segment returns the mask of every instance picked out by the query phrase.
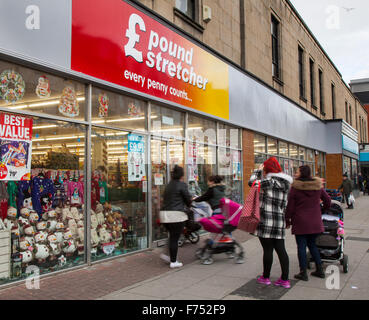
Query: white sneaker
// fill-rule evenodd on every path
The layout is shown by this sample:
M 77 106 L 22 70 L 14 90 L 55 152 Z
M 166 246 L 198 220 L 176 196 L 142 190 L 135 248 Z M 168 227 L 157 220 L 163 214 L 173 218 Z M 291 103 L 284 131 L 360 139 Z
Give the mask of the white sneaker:
M 169 256 L 168 256 L 164 254 L 160 254 L 160 258 L 167 263 L 170 263 L 170 259 Z
M 171 262 L 170 264 L 170 268 L 179 268 L 183 266 L 183 263 L 177 261 L 175 262 Z

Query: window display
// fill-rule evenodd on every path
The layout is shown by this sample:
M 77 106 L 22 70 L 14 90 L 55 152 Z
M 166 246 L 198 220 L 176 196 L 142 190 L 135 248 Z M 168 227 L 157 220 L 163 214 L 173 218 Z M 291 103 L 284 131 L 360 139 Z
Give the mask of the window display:
M 0 276 L 3 282 L 25 278 L 29 272 L 28 267 L 38 268 L 40 274 L 46 273 L 78 265 L 84 262 L 84 214 L 82 206 L 84 202 L 84 154 L 83 143 L 86 132 L 83 126 L 71 124 L 66 122 L 26 117 L 25 122 L 32 123 L 32 140 L 29 144 L 29 154 L 32 166 L 30 173 L 15 180 L 7 177 L 1 182 L 1 211 L 0 238 L 2 245 L 9 246 L 8 268 L 0 264 Z M 2 154 L 2 161 L 9 158 L 6 154 Z M 8 114 L 0 114 L 2 118 Z
M 146 170 L 146 136 L 134 134 L 128 132 L 94 127 L 92 131 L 92 181 L 91 204 L 91 249 L 92 259 L 96 260 L 119 255 L 136 250 L 147 248 L 147 204 L 146 193 L 143 189 L 147 181 Z

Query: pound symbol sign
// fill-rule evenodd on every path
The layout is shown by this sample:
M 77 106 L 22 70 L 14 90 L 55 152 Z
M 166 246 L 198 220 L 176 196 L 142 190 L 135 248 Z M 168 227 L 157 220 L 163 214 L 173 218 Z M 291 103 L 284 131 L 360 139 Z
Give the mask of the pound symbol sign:
M 136 49 L 135 50 L 135 46 L 139 41 L 140 37 L 136 32 L 136 25 L 138 25 L 140 30 L 144 32 L 146 32 L 146 28 L 145 24 L 143 20 L 140 16 L 136 14 L 132 14 L 129 19 L 129 27 L 126 31 L 126 36 L 129 40 L 125 47 L 124 46 L 126 56 L 131 56 L 138 62 L 143 62 L 143 58 L 142 53 Z

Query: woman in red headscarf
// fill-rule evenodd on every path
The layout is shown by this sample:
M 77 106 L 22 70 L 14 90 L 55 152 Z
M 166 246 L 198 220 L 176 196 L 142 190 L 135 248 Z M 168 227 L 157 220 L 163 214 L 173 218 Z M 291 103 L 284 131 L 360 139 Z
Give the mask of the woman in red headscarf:
M 287 206 L 287 202 L 290 186 L 293 181 L 293 178 L 283 173 L 281 167 L 276 158 L 272 157 L 267 160 L 254 172 L 250 178 L 249 185 L 251 186 L 255 180 L 259 180 L 261 189 L 260 200 L 260 222 L 254 234 L 258 237 L 263 248 L 263 264 L 264 270 L 262 276 L 258 277 L 257 281 L 262 284 L 271 285 L 270 274 L 273 261 L 273 252 L 276 251 L 279 258 L 282 271 L 282 276 L 273 284 L 286 288 L 290 288 L 290 283 L 288 279 L 289 271 L 289 259 L 286 251 L 284 242 L 286 225 L 285 220 L 285 210 Z

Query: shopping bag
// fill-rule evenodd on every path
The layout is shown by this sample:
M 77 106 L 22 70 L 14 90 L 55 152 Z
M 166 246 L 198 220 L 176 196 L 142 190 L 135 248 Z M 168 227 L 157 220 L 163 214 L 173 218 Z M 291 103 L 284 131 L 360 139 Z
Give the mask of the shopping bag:
M 260 219 L 259 197 L 260 193 L 260 183 L 257 187 L 254 182 L 244 204 L 238 226 L 240 230 L 251 233 L 254 233 L 259 223 Z
M 355 199 L 352 193 L 351 193 L 348 199 L 349 205 L 353 205 L 355 201 Z

